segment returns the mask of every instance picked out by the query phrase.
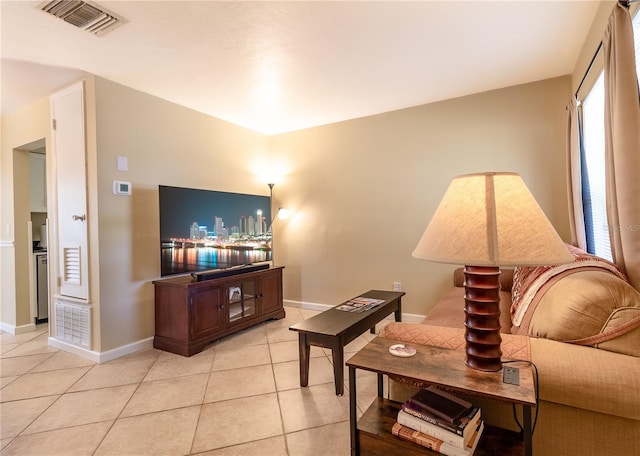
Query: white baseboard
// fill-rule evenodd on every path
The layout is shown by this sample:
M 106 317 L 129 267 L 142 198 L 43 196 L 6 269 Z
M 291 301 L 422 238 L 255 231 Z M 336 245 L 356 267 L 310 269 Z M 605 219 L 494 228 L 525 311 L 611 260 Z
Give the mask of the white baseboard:
M 335 306 L 331 305 L 323 304 L 299 301 L 288 300 L 284 300 L 284 307 L 291 307 L 317 311 L 325 311 Z M 419 323 L 423 321 L 426 315 L 402 313 L 402 321 L 410 323 Z M 385 318 L 385 320 L 395 321 L 395 317 L 393 313 Z
M 287 307 L 301 308 L 302 309 L 320 311 L 325 311 L 329 309 L 334 306 L 324 304 L 314 303 L 299 301 L 287 300 L 283 300 L 284 306 Z
M 98 352 L 90 350 L 50 337 L 48 340 L 49 345 L 92 361 L 97 363 L 101 363 L 113 360 L 145 349 L 152 348 L 153 344 L 153 337 L 148 338 L 110 350 L 103 352 Z
M 153 348 L 153 336 L 145 339 L 138 341 L 104 352 L 100 353 L 100 362 L 105 362 L 131 354 L 140 351 L 148 349 Z
M 100 357 L 100 353 L 80 347 L 76 345 L 68 343 L 50 336 L 48 339 L 49 346 L 65 351 L 97 363 L 99 362 Z
M 33 323 L 17 326 L 11 325 L 0 321 L 0 330 L 14 335 L 27 333 L 35 330 L 37 326 Z

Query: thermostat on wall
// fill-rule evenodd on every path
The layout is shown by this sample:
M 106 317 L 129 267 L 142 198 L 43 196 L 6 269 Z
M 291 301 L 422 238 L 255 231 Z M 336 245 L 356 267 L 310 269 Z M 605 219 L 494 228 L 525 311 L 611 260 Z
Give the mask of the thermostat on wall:
M 115 181 L 113 183 L 113 193 L 116 195 L 131 195 L 131 182 Z

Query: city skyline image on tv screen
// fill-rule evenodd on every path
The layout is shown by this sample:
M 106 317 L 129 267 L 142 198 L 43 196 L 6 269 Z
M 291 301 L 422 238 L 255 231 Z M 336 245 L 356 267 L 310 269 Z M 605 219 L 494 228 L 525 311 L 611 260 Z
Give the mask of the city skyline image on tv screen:
M 267 261 L 271 261 L 271 238 L 270 227 L 271 221 L 270 198 L 266 196 L 166 186 L 160 185 L 159 192 L 161 266 L 161 276 L 215 270 Z

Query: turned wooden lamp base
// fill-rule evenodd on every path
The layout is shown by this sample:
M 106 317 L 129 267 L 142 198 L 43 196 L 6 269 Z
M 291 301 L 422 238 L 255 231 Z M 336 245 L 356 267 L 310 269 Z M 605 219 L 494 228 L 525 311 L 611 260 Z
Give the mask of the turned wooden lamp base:
M 502 364 L 501 360 L 500 309 L 499 305 L 500 299 L 500 269 L 496 267 L 465 266 L 464 270 L 465 282 L 465 322 L 466 358 L 465 362 L 468 366 L 478 370 L 491 372 L 502 370 Z

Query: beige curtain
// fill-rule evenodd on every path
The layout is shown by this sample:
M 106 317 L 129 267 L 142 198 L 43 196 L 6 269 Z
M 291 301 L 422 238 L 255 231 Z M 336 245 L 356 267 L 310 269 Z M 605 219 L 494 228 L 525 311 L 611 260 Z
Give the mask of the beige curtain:
M 611 15 L 602 41 L 605 61 L 605 145 L 607 192 L 607 212 L 612 252 L 614 261 L 627 275 L 631 283 L 636 289 L 640 290 L 640 102 L 635 64 L 632 22 L 628 9 L 617 2 Z
M 574 95 L 566 109 L 567 111 L 567 172 L 569 211 L 569 219 L 571 234 L 571 244 L 578 247 L 583 250 L 587 251 L 587 242 L 586 238 L 582 194 L 582 187 L 581 164 L 578 101 Z

